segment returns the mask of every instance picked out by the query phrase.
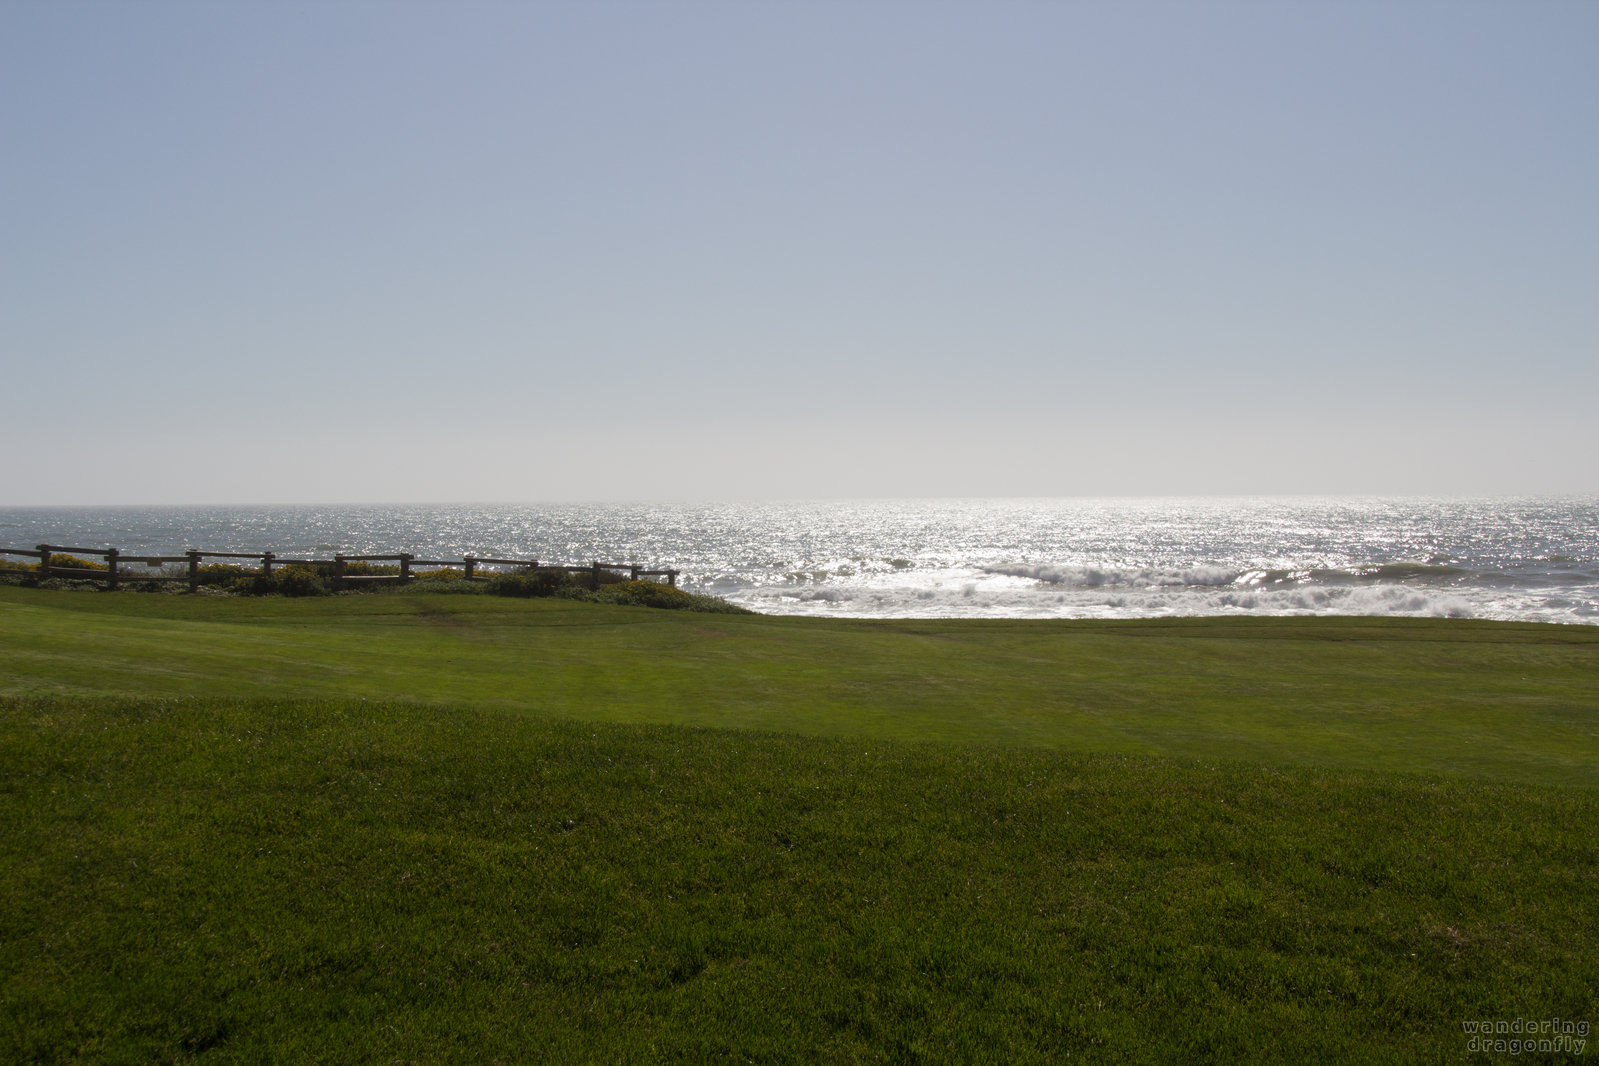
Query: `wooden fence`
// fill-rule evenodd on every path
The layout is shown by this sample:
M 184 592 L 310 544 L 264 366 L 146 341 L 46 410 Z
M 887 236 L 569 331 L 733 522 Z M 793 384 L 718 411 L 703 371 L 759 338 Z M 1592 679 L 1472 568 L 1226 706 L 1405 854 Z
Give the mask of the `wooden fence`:
M 480 572 L 483 567 L 508 567 L 529 571 L 558 571 L 590 574 L 597 589 L 603 572 L 627 573 L 632 581 L 645 577 L 665 577 L 674 588 L 680 571 L 673 569 L 646 569 L 635 563 L 603 563 L 597 560 L 585 565 L 554 564 L 533 559 L 513 559 L 466 556 L 459 560 L 418 559 L 413 553 L 369 554 L 335 554 L 331 559 L 287 558 L 272 552 L 233 552 L 189 550 L 180 555 L 143 555 L 123 552 L 118 548 L 94 549 L 42 544 L 33 549 L 0 548 L 0 556 L 19 556 L 38 559 L 38 577 L 105 581 L 112 590 L 124 582 L 188 582 L 192 591 L 204 583 L 203 559 L 258 560 L 258 572 L 270 576 L 276 566 L 296 564 L 326 568 L 336 589 L 362 583 L 407 583 L 418 578 L 417 568 L 441 567 L 462 569 L 465 580 L 486 581 L 493 575 Z M 368 563 L 377 562 L 398 564 L 397 574 L 346 573 L 350 562 Z M 102 570 L 53 563 L 57 556 L 87 556 L 103 558 L 106 568 Z M 172 574 L 164 571 L 170 564 L 186 564 L 186 573 Z M 141 565 L 147 569 L 140 571 L 127 568 Z M 149 572 L 158 567 L 164 572 Z

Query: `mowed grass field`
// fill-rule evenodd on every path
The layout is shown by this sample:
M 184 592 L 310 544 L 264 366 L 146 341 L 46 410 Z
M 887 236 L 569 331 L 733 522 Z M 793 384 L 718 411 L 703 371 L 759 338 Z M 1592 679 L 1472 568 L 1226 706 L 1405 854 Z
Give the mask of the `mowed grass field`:
M 20 1061 L 763 1061 L 1475 1061 L 1463 1022 L 1599 1018 L 1599 629 L 1453 621 L 1284 618 L 1131 622 L 870 622 L 719 615 L 445 594 L 377 594 L 301 600 L 60 592 L 0 587 L 0 1059 Z
M 432 706 L 494 708 L 535 717 L 721 727 L 806 734 L 1349 766 L 1353 768 L 1456 773 L 1541 784 L 1599 785 L 1599 627 L 1521 625 L 1428 619 L 1292 618 L 1188 619 L 1123 622 L 830 620 L 611 608 L 564 600 L 417 593 L 352 595 L 320 599 L 238 598 L 31 590 L 0 586 L 0 696 L 397 700 Z

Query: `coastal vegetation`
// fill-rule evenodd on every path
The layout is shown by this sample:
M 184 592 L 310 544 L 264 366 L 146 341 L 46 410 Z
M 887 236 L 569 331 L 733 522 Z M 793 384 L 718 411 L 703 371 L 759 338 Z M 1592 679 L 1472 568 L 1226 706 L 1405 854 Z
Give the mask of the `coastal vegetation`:
M 752 613 L 717 597 L 689 593 L 671 584 L 626 577 L 601 567 L 576 571 L 563 567 L 529 567 L 494 573 L 480 581 L 470 581 L 462 568 L 445 566 L 418 570 L 406 575 L 407 592 L 485 594 L 526 598 L 553 597 L 597 603 L 714 613 Z M 401 567 L 355 560 L 342 562 L 302 561 L 283 563 L 270 570 L 227 563 L 214 563 L 197 566 L 193 588 L 131 579 L 122 587 L 147 593 L 181 594 L 195 590 L 234 595 L 299 597 L 398 591 L 391 585 L 365 579 L 400 579 Z M 40 565 L 0 558 L 0 582 L 54 590 L 89 590 L 103 587 L 91 579 L 42 575 Z M 108 565 L 64 554 L 52 556 L 55 569 L 105 573 Z M 175 581 L 188 570 L 177 566 L 162 572 L 164 580 Z
M 852 621 L 647 610 L 552 596 L 436 595 L 412 590 L 309 598 L 111 594 L 0 586 L 0 901 L 0 1057 L 17 1061 L 252 1061 L 339 1058 L 392 1061 L 1063 1061 L 1437 1061 L 1468 1057 L 1467 1022 L 1599 1018 L 1599 932 L 1592 923 L 1599 841 L 1599 628 L 1360 618 L 1171 619 L 1140 622 Z

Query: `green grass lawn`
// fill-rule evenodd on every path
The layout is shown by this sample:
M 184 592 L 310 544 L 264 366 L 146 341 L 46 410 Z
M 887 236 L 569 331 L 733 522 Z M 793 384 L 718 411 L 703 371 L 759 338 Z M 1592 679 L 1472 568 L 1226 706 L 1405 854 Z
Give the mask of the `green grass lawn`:
M 771 730 L 807 734 L 921 740 L 1452 773 L 1544 784 L 1599 786 L 1599 627 L 1344 618 L 1185 619 L 1132 622 L 998 621 L 849 621 L 627 609 L 566 601 L 435 594 L 370 594 L 306 600 L 0 589 L 0 695 L 360 699 L 499 708 L 539 717 Z
M 762 1061 L 1474 1061 L 1463 1021 L 1599 1017 L 1599 629 L 1486 623 L 1308 618 L 1137 622 L 866 622 L 694 614 L 476 596 L 379 594 L 310 600 L 0 590 L 0 1061 Z

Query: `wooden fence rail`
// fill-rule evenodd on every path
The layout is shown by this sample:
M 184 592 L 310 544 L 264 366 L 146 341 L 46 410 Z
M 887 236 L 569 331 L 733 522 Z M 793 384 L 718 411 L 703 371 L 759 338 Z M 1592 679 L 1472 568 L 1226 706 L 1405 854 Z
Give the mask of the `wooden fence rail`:
M 631 581 L 646 577 L 664 577 L 675 587 L 679 569 L 647 569 L 636 563 L 608 563 L 595 560 L 583 565 L 553 564 L 537 560 L 463 556 L 460 560 L 418 559 L 413 553 L 335 554 L 331 559 L 285 558 L 273 552 L 244 552 L 187 550 L 181 555 L 135 555 L 116 548 L 94 549 L 41 544 L 34 549 L 0 548 L 0 556 L 19 556 L 38 559 L 38 576 L 105 581 L 112 590 L 124 582 L 188 582 L 192 591 L 203 583 L 202 560 L 209 558 L 259 560 L 261 574 L 271 575 L 275 566 L 294 564 L 329 567 L 335 588 L 361 583 L 407 583 L 417 578 L 415 567 L 461 568 L 465 580 L 486 581 L 493 575 L 480 573 L 480 567 L 513 567 L 528 571 L 545 570 L 590 574 L 597 589 L 603 572 L 628 573 Z M 398 574 L 362 574 L 346 572 L 350 563 L 389 562 L 398 563 Z M 104 559 L 106 569 L 93 569 L 53 562 L 57 556 L 89 556 Z M 155 569 L 178 563 L 187 563 L 185 574 L 137 572 L 125 568 L 137 565 Z

